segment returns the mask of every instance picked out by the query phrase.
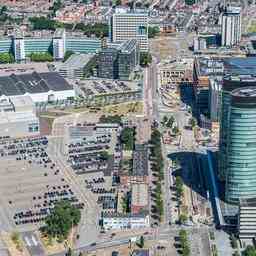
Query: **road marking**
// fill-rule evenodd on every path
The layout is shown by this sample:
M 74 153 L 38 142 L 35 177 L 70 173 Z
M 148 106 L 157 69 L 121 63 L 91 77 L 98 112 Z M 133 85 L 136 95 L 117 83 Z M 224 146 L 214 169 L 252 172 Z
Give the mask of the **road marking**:
M 28 247 L 31 247 L 31 244 L 29 238 L 25 236 L 24 238 Z
M 31 238 L 35 246 L 39 245 L 38 244 L 38 243 L 35 237 L 33 235 Z

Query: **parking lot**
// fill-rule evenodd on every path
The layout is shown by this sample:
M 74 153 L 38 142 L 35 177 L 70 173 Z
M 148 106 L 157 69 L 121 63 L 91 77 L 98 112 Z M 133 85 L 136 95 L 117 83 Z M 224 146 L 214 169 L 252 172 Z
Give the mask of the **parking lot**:
M 0 155 L 2 167 L 0 170 L 0 197 L 8 219 L 10 226 L 14 227 L 20 231 L 31 230 L 41 225 L 45 218 L 51 211 L 57 201 L 62 200 L 67 200 L 80 209 L 84 208 L 84 204 L 80 202 L 76 195 L 75 190 L 65 179 L 64 175 L 59 167 L 51 159 L 47 152 L 48 141 L 46 137 L 38 138 L 19 140 L 9 140 L 0 144 Z

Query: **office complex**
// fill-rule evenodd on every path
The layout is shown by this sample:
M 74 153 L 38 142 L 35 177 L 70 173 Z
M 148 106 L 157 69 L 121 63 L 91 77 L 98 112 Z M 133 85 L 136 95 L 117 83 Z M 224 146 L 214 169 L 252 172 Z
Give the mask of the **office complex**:
M 0 39 L 0 53 L 9 52 L 13 53 L 16 61 L 21 61 L 26 59 L 32 53 L 41 53 L 48 52 L 52 53 L 55 60 L 59 60 L 63 59 L 66 51 L 72 51 L 76 53 L 94 53 L 101 49 L 101 41 L 98 39 L 93 39 L 85 37 L 72 37 L 66 36 L 65 29 L 57 29 L 54 34 L 52 38 L 36 37 L 32 38 L 28 37 L 24 37 L 20 31 L 17 31 L 13 37 Z
M 226 76 L 224 76 L 221 94 L 220 122 L 220 135 L 219 152 L 220 150 L 219 159 L 219 177 L 221 180 L 225 180 L 227 175 L 226 171 L 227 167 L 227 155 L 228 135 L 229 131 L 228 130 L 228 120 L 229 110 L 231 99 L 231 92 L 235 89 L 243 87 L 252 86 L 256 86 L 256 77 L 255 79 L 256 71 L 256 58 L 253 57 L 249 58 L 231 58 L 224 61 L 225 70 Z
M 139 50 L 137 41 L 133 39 L 126 41 L 118 46 L 107 48 L 102 49 L 99 53 L 97 58 L 98 72 L 98 77 L 102 78 L 113 79 L 129 80 L 129 77 L 131 73 L 139 63 Z
M 236 45 L 240 42 L 241 38 L 241 8 L 239 7 L 235 7 L 227 6 L 222 16 L 222 40 L 221 42 L 222 46 L 226 46 L 231 47 Z
M 114 48 L 105 48 L 107 49 L 102 49 L 102 50 L 98 55 L 97 59 L 98 67 L 98 77 L 102 78 L 117 79 L 118 77 L 118 50 Z
M 230 105 L 228 111 L 228 122 L 227 151 L 227 166 L 225 198 L 228 203 L 238 204 L 240 199 L 253 198 L 256 194 L 256 160 L 255 156 L 256 150 L 256 87 L 244 87 L 232 91 Z
M 138 9 L 132 10 L 129 8 L 120 7 L 122 8 L 117 8 L 113 14 L 110 19 L 110 40 L 113 42 L 123 42 L 130 39 L 136 39 L 139 43 L 140 51 L 144 51 L 144 52 L 148 51 L 148 14 L 146 10 L 142 9 Z
M 84 77 L 86 77 L 90 75 L 94 66 L 96 63 L 96 54 L 92 53 L 88 54 L 74 54 L 69 57 L 64 63 L 62 62 L 57 62 L 54 67 L 55 70 L 59 72 L 60 75 L 66 78 L 73 79 L 80 79 Z

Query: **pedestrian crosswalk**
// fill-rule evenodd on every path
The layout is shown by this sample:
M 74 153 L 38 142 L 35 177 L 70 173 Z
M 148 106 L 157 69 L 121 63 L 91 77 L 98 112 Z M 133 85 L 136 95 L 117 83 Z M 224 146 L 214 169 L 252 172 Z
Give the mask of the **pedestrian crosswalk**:
M 24 238 L 25 242 L 28 247 L 37 246 L 38 246 L 38 243 L 40 242 L 38 242 L 36 237 L 32 234 L 29 236 L 24 236 Z

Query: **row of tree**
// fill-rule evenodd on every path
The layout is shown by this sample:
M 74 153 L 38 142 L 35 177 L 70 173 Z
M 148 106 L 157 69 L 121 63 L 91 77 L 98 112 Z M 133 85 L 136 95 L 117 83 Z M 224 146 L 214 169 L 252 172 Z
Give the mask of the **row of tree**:
M 126 127 L 122 130 L 120 138 L 121 139 L 121 143 L 124 145 L 124 149 L 127 150 L 132 150 L 134 149 L 135 137 L 135 130 L 134 128 Z
M 190 247 L 188 239 L 188 236 L 186 230 L 180 230 L 179 232 L 179 236 L 181 248 L 181 252 L 183 256 L 189 256 L 190 254 Z
M 156 129 L 155 129 L 152 131 L 150 145 L 151 143 L 151 160 L 152 164 L 151 169 L 152 167 L 152 173 L 157 176 L 158 179 L 156 185 L 154 192 L 155 192 L 154 198 L 155 196 L 156 212 L 159 216 L 160 220 L 164 212 L 164 208 L 162 194 L 161 182 L 164 178 L 164 166 L 162 153 L 161 144 L 161 133 Z
M 2 64 L 11 63 L 15 62 L 15 58 L 14 57 L 11 53 L 0 53 L 0 63 Z
M 57 28 L 62 28 L 79 30 L 83 31 L 85 35 L 90 36 L 95 35 L 96 37 L 100 37 L 104 36 L 104 37 L 108 36 L 108 24 L 98 23 L 93 24 L 89 24 L 79 23 L 74 26 L 74 24 L 65 24 L 46 17 L 33 17 L 29 18 L 29 20 L 32 25 L 33 30 L 54 30 Z
M 52 62 L 53 60 L 53 56 L 48 52 L 44 52 L 40 53 L 31 53 L 29 57 L 30 57 L 31 61 L 38 62 Z

